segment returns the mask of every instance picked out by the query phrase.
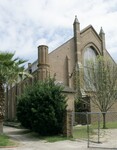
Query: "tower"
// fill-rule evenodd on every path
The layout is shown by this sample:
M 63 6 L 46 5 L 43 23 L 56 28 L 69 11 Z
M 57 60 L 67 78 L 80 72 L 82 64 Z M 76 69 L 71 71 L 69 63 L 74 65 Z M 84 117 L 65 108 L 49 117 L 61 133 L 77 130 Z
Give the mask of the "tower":
M 40 45 L 38 48 L 38 80 L 42 80 L 42 81 L 48 77 L 49 75 L 49 65 L 48 50 L 48 46 L 44 45 Z

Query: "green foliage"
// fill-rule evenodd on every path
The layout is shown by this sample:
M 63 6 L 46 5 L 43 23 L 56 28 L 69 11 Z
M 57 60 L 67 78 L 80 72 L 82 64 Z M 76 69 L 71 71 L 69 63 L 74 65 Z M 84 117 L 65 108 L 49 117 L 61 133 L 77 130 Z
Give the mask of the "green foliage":
M 62 93 L 63 88 L 59 85 L 55 85 L 54 81 L 56 81 L 53 79 L 48 79 L 48 80 L 41 82 L 35 83 L 34 85 L 27 88 L 26 89 L 24 93 L 19 99 L 17 110 L 17 115 L 18 119 L 24 127 L 28 128 L 40 134 L 41 135 L 53 135 L 58 134 L 62 132 L 63 122 L 64 116 L 64 112 L 66 109 L 66 97 Z
M 5 91 L 4 85 L 8 86 L 8 85 L 12 86 L 12 83 L 19 81 L 18 80 L 19 75 L 20 77 L 24 77 L 24 75 L 27 76 L 30 74 L 26 72 L 25 73 L 25 69 L 23 65 L 26 61 L 22 59 L 18 58 L 15 58 L 14 60 L 14 53 L 6 52 L 1 52 L 0 50 L 0 119 L 3 119 L 4 117 L 5 110 L 4 109 L 5 100 L 4 95 L 5 97 L 4 89 Z M 1 128 L 3 128 L 3 126 L 0 127 Z
M 3 85 L 3 83 L 8 84 L 10 84 L 17 81 L 19 75 L 21 75 L 25 72 L 24 68 L 25 69 L 23 65 L 27 61 L 19 58 L 14 58 L 14 53 L 6 52 L 1 52 L 0 50 L 0 81 Z

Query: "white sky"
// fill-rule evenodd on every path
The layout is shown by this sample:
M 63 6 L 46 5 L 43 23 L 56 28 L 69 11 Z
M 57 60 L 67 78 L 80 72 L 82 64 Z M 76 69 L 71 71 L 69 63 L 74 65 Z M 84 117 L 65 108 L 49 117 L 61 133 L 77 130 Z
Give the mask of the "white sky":
M 117 63 L 117 0 L 0 0 L 0 51 L 11 51 L 16 53 L 16 56 L 19 56 L 20 58 L 27 59 L 31 62 L 35 61 L 37 58 L 37 47 L 41 44 L 45 44 L 49 46 L 49 52 L 53 50 L 60 45 L 66 41 L 73 37 L 73 22 L 76 14 L 77 15 L 81 28 L 82 29 L 91 24 L 95 29 L 99 33 L 101 26 L 102 26 L 106 36 L 106 48 Z

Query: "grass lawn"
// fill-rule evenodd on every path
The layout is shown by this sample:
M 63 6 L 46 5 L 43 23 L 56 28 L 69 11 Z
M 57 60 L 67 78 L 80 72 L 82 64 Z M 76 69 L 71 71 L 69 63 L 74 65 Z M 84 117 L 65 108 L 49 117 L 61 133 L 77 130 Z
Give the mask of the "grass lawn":
M 106 129 L 117 129 L 117 122 L 106 122 Z M 93 123 L 91 126 L 91 128 L 96 129 L 98 129 L 98 121 L 97 123 Z M 103 129 L 103 124 L 104 123 L 100 122 L 100 129 Z
M 106 122 L 106 125 L 107 129 L 117 129 L 117 122 Z M 100 126 L 101 126 L 102 129 L 102 122 Z
M 76 125 L 78 126 L 74 126 L 73 129 L 73 138 L 76 139 L 87 139 L 87 134 L 88 136 L 87 131 L 87 125 Z M 98 123 L 93 123 L 95 124 L 91 124 L 89 127 L 89 129 L 90 135 L 94 135 L 97 134 L 95 129 L 98 129 Z M 117 122 L 106 122 L 107 131 L 109 129 L 117 129 Z M 100 129 L 102 129 L 103 125 L 102 121 L 100 124 Z
M 45 140 L 48 142 L 54 142 L 58 141 L 69 140 L 82 139 L 87 140 L 88 137 L 86 136 L 88 136 L 87 131 L 87 125 L 76 125 L 78 126 L 74 126 L 73 129 L 73 139 L 72 137 L 70 138 L 65 137 L 61 135 L 55 136 L 43 136 L 41 137 L 39 136 L 40 139 Z M 97 130 L 95 129 L 98 129 L 97 123 L 93 123 L 95 124 L 89 125 L 89 130 L 90 136 L 95 135 L 97 135 Z M 117 122 L 107 122 L 107 124 L 106 124 L 108 129 L 113 129 L 117 128 Z M 100 127 L 102 128 L 102 123 L 100 123 Z
M 73 140 L 72 136 L 71 139 L 69 136 L 69 138 L 59 135 L 57 136 L 46 136 L 40 137 L 40 139 L 45 140 L 48 142 L 54 142 L 68 140 Z
M 74 126 L 73 131 L 73 138 L 76 139 L 87 139 L 88 134 L 87 133 L 87 125 L 82 125 L 80 126 Z M 95 134 L 95 133 L 93 129 L 93 127 L 92 129 L 90 126 L 89 131 L 91 135 Z
M 73 129 L 73 136 L 75 139 L 84 138 L 82 139 L 87 138 L 87 126 L 75 126 Z
M 9 137 L 4 134 L 2 135 L 0 135 L 0 147 L 7 146 L 15 146 L 17 144 L 11 140 L 10 139 Z

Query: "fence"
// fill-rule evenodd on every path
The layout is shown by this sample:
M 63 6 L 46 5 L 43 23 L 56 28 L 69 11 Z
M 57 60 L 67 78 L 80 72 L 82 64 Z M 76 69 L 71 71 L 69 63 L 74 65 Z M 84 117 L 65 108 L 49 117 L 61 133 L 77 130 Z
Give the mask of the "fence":
M 87 147 L 95 147 L 108 149 L 117 148 L 117 116 L 117 112 L 76 112 L 72 114 L 73 128 L 73 137 L 76 139 L 80 139 L 87 140 Z

